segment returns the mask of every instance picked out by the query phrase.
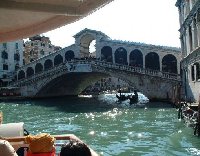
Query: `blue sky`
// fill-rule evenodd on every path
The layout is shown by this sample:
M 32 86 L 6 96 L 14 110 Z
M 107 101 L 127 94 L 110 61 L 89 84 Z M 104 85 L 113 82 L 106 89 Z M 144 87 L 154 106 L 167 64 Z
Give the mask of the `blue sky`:
M 51 38 L 52 44 L 59 46 L 65 47 L 70 45 L 74 43 L 73 35 L 74 35 L 85 28 L 101 31 L 107 35 L 112 39 L 127 41 L 138 42 L 157 45 L 176 47 L 180 47 L 179 34 L 179 20 L 178 9 L 179 8 L 175 7 L 176 0 L 115 0 L 99 10 L 88 16 L 78 21 L 73 23 L 51 31 L 43 34 L 44 35 Z

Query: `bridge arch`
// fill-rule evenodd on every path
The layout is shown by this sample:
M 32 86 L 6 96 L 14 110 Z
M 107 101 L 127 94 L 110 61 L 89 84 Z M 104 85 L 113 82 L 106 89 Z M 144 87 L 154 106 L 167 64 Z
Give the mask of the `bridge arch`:
M 120 46 L 117 50 L 116 48 L 115 55 L 115 63 L 120 64 L 128 65 L 127 64 L 127 52 L 125 48 L 121 47 Z
M 36 74 L 43 71 L 43 65 L 41 63 L 37 63 L 35 67 L 35 74 Z
M 34 75 L 34 69 L 32 67 L 28 67 L 26 71 L 26 72 L 27 77 L 31 77 L 30 76 Z
M 55 56 L 54 61 L 54 66 L 56 66 L 62 63 L 63 63 L 63 57 L 59 54 Z
M 141 67 L 142 69 L 143 65 L 143 55 L 141 51 L 137 49 L 136 49 L 132 51 L 131 52 L 129 56 L 129 65 L 132 66 Z
M 113 62 L 112 52 L 112 48 L 109 46 L 104 46 L 101 50 L 101 61 L 112 62 Z
M 69 50 L 65 53 L 65 60 L 68 61 L 72 61 L 70 60 L 74 59 L 75 55 L 74 52 L 75 51 Z
M 175 56 L 171 54 L 168 54 L 164 56 L 162 60 L 162 71 L 165 72 L 173 73 L 177 74 L 177 60 Z
M 20 70 L 18 73 L 18 80 L 23 79 L 25 78 L 25 74 L 24 70 Z
M 90 46 L 91 42 L 96 40 L 96 38 L 97 37 L 93 36 L 94 35 L 89 33 L 84 35 L 80 38 L 80 57 L 83 58 L 88 58 L 90 55 Z
M 47 70 L 53 67 L 53 63 L 52 60 L 48 59 L 46 61 L 45 59 L 44 66 L 44 70 Z
M 152 52 L 148 53 L 145 57 L 145 68 L 148 69 L 156 70 L 160 70 L 160 64 L 159 55 L 158 54 L 154 52 Z

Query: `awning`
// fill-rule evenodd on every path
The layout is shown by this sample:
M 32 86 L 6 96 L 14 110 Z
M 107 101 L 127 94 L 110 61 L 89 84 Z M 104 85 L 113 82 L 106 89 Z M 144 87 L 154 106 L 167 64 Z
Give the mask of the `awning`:
M 30 36 L 46 32 L 62 26 L 71 23 L 84 17 L 105 5 L 114 0 L 1 0 L 0 3 L 0 42 L 4 42 L 9 41 L 26 38 L 30 37 Z

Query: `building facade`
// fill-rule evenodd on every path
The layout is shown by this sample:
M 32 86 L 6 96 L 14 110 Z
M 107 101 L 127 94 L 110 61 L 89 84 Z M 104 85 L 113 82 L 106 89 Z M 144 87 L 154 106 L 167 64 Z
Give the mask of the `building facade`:
M 1 55 L 0 60 L 0 87 L 7 86 L 7 84 L 13 79 L 14 73 L 17 69 L 23 65 L 23 40 L 18 40 L 14 42 L 10 42 L 2 43 L 0 45 L 0 51 Z
M 199 101 L 200 92 L 199 87 L 200 89 L 200 1 L 198 0 L 177 0 L 176 5 L 177 6 L 179 11 L 180 33 L 180 38 L 182 55 L 181 68 L 182 77 L 183 83 L 183 88 L 186 101 L 197 102 Z
M 27 40 L 24 45 L 24 64 L 27 64 L 36 60 L 40 58 L 55 52 L 61 49 L 61 47 L 56 46 L 52 45 L 50 40 L 49 38 L 44 36 L 36 35 L 37 36 L 30 37 L 28 42 Z

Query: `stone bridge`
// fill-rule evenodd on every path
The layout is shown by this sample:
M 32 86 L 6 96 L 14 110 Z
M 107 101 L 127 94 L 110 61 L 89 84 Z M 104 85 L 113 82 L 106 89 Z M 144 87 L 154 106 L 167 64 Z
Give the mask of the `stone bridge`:
M 55 67 L 50 69 L 33 75 L 27 78 L 21 79 L 16 82 L 12 83 L 11 86 L 20 87 L 24 97 L 44 97 L 55 96 L 76 95 L 80 94 L 83 90 L 93 82 L 95 82 L 103 78 L 113 76 L 121 79 L 128 83 L 128 84 L 141 92 L 145 95 L 150 99 L 171 99 L 173 96 L 173 90 L 175 86 L 179 85 L 180 81 L 179 75 L 175 74 L 171 74 L 154 70 L 139 68 L 141 67 L 134 67 L 126 65 L 116 64 L 95 60 L 76 60 L 72 61 L 67 61 Z
M 171 98 L 173 94 L 173 87 L 179 84 L 180 65 L 181 55 L 180 49 L 172 47 L 169 47 L 150 45 L 142 43 L 119 41 L 120 40 L 112 40 L 102 32 L 88 29 L 85 29 L 75 35 L 75 44 L 62 49 L 56 52 L 29 63 L 18 69 L 15 76 L 15 82 L 10 85 L 13 86 L 17 86 L 21 88 L 22 94 L 23 96 L 32 97 L 54 96 L 71 95 L 77 95 L 93 82 L 105 77 L 112 76 L 124 80 L 150 98 L 157 98 L 162 99 Z M 92 41 L 95 41 L 95 51 L 90 51 L 90 45 Z

